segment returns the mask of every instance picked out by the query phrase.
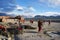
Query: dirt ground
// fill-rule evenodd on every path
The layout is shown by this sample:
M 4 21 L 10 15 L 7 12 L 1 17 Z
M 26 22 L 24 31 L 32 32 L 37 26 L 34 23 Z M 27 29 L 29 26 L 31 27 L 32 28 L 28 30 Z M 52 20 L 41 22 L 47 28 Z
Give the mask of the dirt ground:
M 60 34 L 59 37 L 54 37 L 54 38 L 49 36 L 45 34 L 44 35 L 44 31 L 51 32 L 52 31 L 56 32 L 60 32 L 60 23 L 52 22 L 51 23 L 49 26 L 48 22 L 44 22 L 42 28 L 41 32 L 38 32 L 38 28 L 37 24 L 38 26 L 37 21 L 33 21 L 35 22 L 33 24 L 28 21 L 24 21 L 26 22 L 21 24 L 24 25 L 32 25 L 30 26 L 37 28 L 35 29 L 24 29 L 23 32 L 24 30 L 23 34 L 14 35 L 13 39 L 11 40 L 60 40 Z
M 60 38 L 60 37 L 57 37 L 53 38 L 43 33 L 45 31 L 49 31 L 47 32 L 53 31 L 57 32 L 58 30 L 60 33 L 60 23 L 51 22 L 50 26 L 49 24 L 48 26 L 48 22 L 44 22 L 42 27 L 42 31 L 38 33 L 38 28 L 36 20 L 33 24 L 32 24 L 28 21 L 27 21 L 22 25 L 31 25 L 31 26 L 37 28 L 33 30 L 28 29 L 24 30 L 24 32 L 21 36 L 21 34 L 17 36 L 21 39 L 18 40 L 59 40 Z

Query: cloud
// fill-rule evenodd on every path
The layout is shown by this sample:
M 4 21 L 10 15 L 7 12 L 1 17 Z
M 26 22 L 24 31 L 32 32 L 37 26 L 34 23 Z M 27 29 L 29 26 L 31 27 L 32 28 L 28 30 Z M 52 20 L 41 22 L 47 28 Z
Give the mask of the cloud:
M 9 3 L 9 5 L 13 6 L 14 5 L 16 4 Z
M 0 10 L 3 10 L 3 8 L 0 8 Z
M 32 13 L 20 12 L 14 11 L 6 14 L 10 14 L 19 15 L 31 16 L 34 17 L 36 15 L 47 16 L 55 16 L 60 15 L 60 12 L 44 12 L 40 13 L 42 12 L 38 13 Z
M 18 5 L 16 5 L 16 9 L 19 10 L 24 10 L 24 8 L 22 6 Z
M 40 2 L 44 3 L 50 7 L 60 7 L 60 0 L 39 0 Z
M 33 7 L 29 7 L 30 10 L 32 11 L 36 11 Z
M 26 16 L 34 14 L 33 12 L 36 10 L 32 7 L 26 7 L 18 5 L 17 4 L 15 10 L 11 12 L 7 12 L 7 14 L 11 14 L 20 15 L 26 15 Z
M 0 11 L 3 12 L 10 12 L 14 10 L 16 6 L 15 4 L 15 0 L 0 0 Z M 1 8 L 2 8 L 2 9 L 1 10 Z
M 19 12 L 15 9 L 14 11 L 10 12 L 5 12 L 8 14 L 20 15 L 21 12 L 19 10 Z
M 50 16 L 55 16 L 60 15 L 60 13 L 58 12 L 42 12 L 44 13 L 39 13 L 39 15 Z

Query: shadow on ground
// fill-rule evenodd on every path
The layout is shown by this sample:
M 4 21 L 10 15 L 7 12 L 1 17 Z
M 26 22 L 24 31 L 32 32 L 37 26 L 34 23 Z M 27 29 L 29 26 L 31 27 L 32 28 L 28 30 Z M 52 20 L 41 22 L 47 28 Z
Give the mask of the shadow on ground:
M 33 31 L 27 31 L 24 33 L 37 33 L 39 32 Z
M 22 40 L 22 38 L 17 36 L 18 35 L 14 34 L 14 40 Z

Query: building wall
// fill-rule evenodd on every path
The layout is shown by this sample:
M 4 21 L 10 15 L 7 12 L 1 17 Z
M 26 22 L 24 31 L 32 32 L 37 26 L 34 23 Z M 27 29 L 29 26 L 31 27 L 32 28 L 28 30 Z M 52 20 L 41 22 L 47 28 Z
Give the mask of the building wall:
M 20 22 L 23 23 L 25 22 L 24 17 L 21 17 L 21 18 Z
M 6 19 L 6 21 L 4 22 L 9 23 L 7 22 L 15 23 L 19 20 L 17 19 Z
M 0 19 L 2 19 L 2 22 L 6 22 L 6 19 L 11 17 L 7 16 L 0 16 Z
M 2 22 L 12 22 L 13 23 L 18 22 L 18 19 L 10 19 L 9 20 L 10 16 L 0 16 L 0 19 L 2 19 Z M 20 22 L 23 23 L 24 23 L 24 17 L 21 17 Z

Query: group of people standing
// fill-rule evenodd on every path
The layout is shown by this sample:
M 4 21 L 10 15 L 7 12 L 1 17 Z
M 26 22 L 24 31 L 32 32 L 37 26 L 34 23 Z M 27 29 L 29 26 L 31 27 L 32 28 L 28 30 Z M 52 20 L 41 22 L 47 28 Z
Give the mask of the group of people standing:
M 43 23 L 44 22 L 46 21 L 38 20 L 38 31 L 39 33 L 42 29 Z M 51 21 L 50 19 L 48 22 L 49 26 L 50 25 Z M 33 23 L 33 20 L 30 20 L 30 23 Z

